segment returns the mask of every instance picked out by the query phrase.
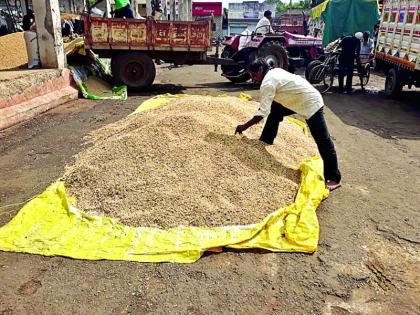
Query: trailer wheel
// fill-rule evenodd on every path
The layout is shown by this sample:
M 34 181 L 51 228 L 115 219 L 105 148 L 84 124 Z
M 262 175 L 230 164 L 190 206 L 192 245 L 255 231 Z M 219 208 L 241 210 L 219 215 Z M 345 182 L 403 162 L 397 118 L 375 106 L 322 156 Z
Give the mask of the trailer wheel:
M 269 65 L 274 68 L 278 67 L 287 70 L 289 65 L 287 52 L 283 46 L 277 41 L 271 41 L 262 45 L 262 47 L 258 49 L 258 58 L 264 58 Z
M 111 64 L 112 72 L 117 82 L 124 84 L 133 89 L 139 89 L 143 88 L 148 87 L 152 84 L 154 80 L 156 75 L 156 71 L 154 63 L 152 59 L 147 55 L 143 53 L 137 52 L 132 52 L 130 53 L 122 53 L 117 55 L 112 58 Z
M 401 81 L 400 76 L 395 68 L 392 68 L 388 71 L 385 83 L 385 95 L 388 97 L 397 97 L 400 93 L 404 84 Z

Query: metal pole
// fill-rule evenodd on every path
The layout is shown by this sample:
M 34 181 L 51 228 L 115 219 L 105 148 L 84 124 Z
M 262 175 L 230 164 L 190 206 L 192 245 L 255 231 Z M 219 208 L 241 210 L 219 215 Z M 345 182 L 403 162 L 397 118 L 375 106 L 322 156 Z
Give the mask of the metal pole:
M 17 30 L 16 25 L 16 21 L 13 14 L 9 1 L 10 0 L 5 0 L 7 9 L 11 20 L 12 22 L 13 33 L 14 32 L 18 31 Z

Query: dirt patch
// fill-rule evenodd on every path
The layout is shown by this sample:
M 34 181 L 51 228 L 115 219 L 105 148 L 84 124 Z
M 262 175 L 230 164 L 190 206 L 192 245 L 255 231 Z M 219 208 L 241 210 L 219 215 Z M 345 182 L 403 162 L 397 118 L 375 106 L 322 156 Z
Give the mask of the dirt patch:
M 327 299 L 325 314 L 418 314 L 420 307 L 420 303 L 418 297 L 420 294 L 420 276 L 418 272 L 420 265 L 420 261 L 418 253 L 418 247 L 410 244 L 397 244 L 371 232 L 364 232 L 364 238 L 369 242 L 364 246 L 367 256 L 363 263 L 354 268 L 345 267 L 341 269 L 346 278 L 359 281 L 359 287 L 353 290 L 349 298 L 345 300 L 334 298 Z M 361 286 L 361 280 L 367 280 L 369 286 Z
M 40 281 L 36 280 L 31 280 L 25 283 L 19 288 L 18 293 L 23 296 L 30 296 L 36 293 L 36 292 L 42 285 Z
M 28 58 L 24 36 L 24 32 L 17 32 L 0 37 L 0 56 L 2 56 L 0 59 L 0 70 L 5 70 L 18 68 L 28 63 Z
M 71 195 L 76 196 L 81 209 L 118 218 L 125 224 L 137 226 L 151 226 L 168 228 L 180 225 L 213 226 L 256 223 L 274 210 L 292 203 L 298 188 L 299 179 L 298 164 L 305 158 L 316 154 L 315 146 L 310 138 L 306 137 L 299 126 L 289 122 L 282 124 L 282 136 L 274 146 L 268 147 L 258 140 L 261 127 L 250 129 L 245 138 L 232 135 L 236 124 L 251 117 L 258 107 L 258 103 L 241 101 L 235 98 L 189 97 L 177 100 L 166 106 L 129 117 L 99 130 L 92 135 L 92 146 L 77 156 L 75 165 L 66 170 L 65 180 Z

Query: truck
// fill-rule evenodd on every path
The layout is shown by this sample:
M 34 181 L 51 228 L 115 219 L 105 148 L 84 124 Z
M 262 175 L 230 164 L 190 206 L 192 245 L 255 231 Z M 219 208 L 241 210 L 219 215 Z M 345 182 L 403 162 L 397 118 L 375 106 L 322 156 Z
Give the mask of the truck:
M 375 57 L 377 68 L 381 68 L 385 70 L 386 74 L 385 87 L 385 94 L 390 97 L 398 97 L 404 85 L 420 87 L 420 6 L 418 0 L 384 0 L 376 48 Z
M 211 20 L 206 20 L 189 22 L 177 21 L 157 21 L 152 18 L 138 19 L 99 18 L 84 13 L 85 47 L 92 50 L 101 57 L 111 59 L 111 69 L 114 77 L 118 82 L 126 85 L 130 88 L 144 88 L 149 86 L 153 83 L 156 73 L 154 60 L 162 60 L 180 65 L 185 64 L 199 64 L 208 62 L 211 58 L 206 54 L 212 49 L 211 40 L 212 27 Z
M 126 19 L 94 17 L 84 13 L 85 47 L 92 50 L 101 57 L 111 59 L 111 69 L 114 77 L 118 83 L 126 85 L 132 89 L 140 89 L 148 87 L 153 83 L 156 73 L 154 60 L 161 60 L 179 65 L 210 64 L 215 66 L 215 72 L 220 64 L 222 71 L 222 75 L 234 83 L 245 82 L 250 79 L 248 71 L 250 63 L 257 58 L 264 58 L 274 67 L 281 67 L 287 70 L 292 63 L 303 59 L 294 54 L 299 45 L 303 45 L 306 51 L 316 55 L 317 48 L 311 49 L 311 46 L 320 46 L 320 40 L 309 38 L 302 38 L 297 35 L 289 36 L 282 34 L 261 35 L 256 33 L 251 35 L 248 44 L 242 49 L 238 51 L 234 44 L 240 40 L 233 41 L 225 40 L 225 48 L 219 57 L 219 45 L 216 45 L 216 52 L 212 55 L 212 36 L 213 24 L 211 19 L 192 21 L 156 20 L 151 17 L 144 19 Z M 286 49 L 290 48 L 290 54 Z

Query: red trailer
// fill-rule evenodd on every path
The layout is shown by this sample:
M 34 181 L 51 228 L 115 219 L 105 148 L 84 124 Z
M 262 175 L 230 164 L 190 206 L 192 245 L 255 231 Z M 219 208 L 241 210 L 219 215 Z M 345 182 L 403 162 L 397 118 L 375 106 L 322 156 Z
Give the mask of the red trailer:
M 214 59 L 206 54 L 211 50 L 212 23 L 210 19 L 199 21 L 157 21 L 151 18 L 143 19 L 113 19 L 92 17 L 86 13 L 84 17 L 85 33 L 85 47 L 94 50 L 100 57 L 111 58 L 111 66 L 114 77 L 121 83 L 133 88 L 140 88 L 149 86 L 153 83 L 156 73 L 153 59 L 157 59 L 176 64 L 212 64 Z

